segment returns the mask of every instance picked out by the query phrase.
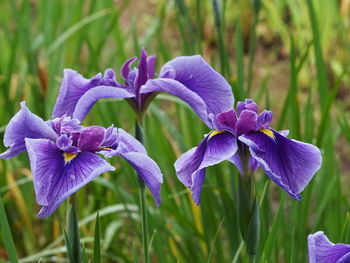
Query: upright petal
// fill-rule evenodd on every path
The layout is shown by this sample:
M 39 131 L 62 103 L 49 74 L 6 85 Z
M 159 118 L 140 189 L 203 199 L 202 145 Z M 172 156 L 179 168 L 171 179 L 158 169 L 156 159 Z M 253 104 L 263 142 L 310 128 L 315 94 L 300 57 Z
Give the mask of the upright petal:
M 139 91 L 141 86 L 145 84 L 148 79 L 148 75 L 147 58 L 147 53 L 145 49 L 143 48 L 142 47 L 141 54 L 138 66 L 138 73 L 135 82 L 135 93 L 137 97 L 139 93 Z
M 34 114 L 26 107 L 25 102 L 21 102 L 21 109 L 10 121 L 6 128 L 4 138 L 4 144 L 6 147 L 10 147 L 5 153 L 0 154 L 0 158 L 6 159 L 11 158 L 17 155 L 25 149 L 25 138 L 45 138 L 53 140 L 57 139 L 57 135 L 53 128 L 48 123 L 44 122 L 41 118 Z
M 338 243 L 339 244 L 332 244 L 326 236 L 322 231 L 320 231 L 315 233 L 308 236 L 309 261 L 309 263 L 346 263 L 350 262 L 350 245 Z
M 243 110 L 240 114 L 238 121 L 236 123 L 236 135 L 239 136 L 245 133 L 252 132 L 250 131 L 255 131 L 257 127 L 257 121 L 258 115 L 254 111 L 248 110 Z
M 155 70 L 156 56 L 148 56 L 147 61 L 147 66 L 148 78 L 151 79 L 153 78 L 155 74 Z
M 264 169 L 267 175 L 277 184 L 290 194 L 294 199 L 299 200 L 301 199 L 300 194 L 321 166 L 322 157 L 319 149 L 313 145 L 289 139 L 274 130 L 264 129 L 259 131 L 246 134 L 239 137 L 239 140 L 249 146 L 251 154 Z
M 121 75 L 122 77 L 126 82 L 128 85 L 129 74 L 131 69 L 130 67 L 133 62 L 138 58 L 136 57 L 134 57 L 129 59 L 122 65 L 121 70 Z
M 79 147 L 81 151 L 96 151 L 102 144 L 105 139 L 105 134 L 106 130 L 102 127 L 98 126 L 91 126 L 82 130 L 79 136 L 78 141 L 78 147 Z
M 46 217 L 51 215 L 64 200 L 77 191 L 92 180 L 97 176 L 107 171 L 113 171 L 115 168 L 96 154 L 88 152 L 80 153 L 67 163 L 65 163 L 63 154 L 52 141 L 45 139 L 26 139 L 26 145 L 30 161 L 36 195 L 37 201 L 42 207 L 39 213 L 39 217 Z
M 237 144 L 235 136 L 227 132 L 222 132 L 218 133 L 211 133 L 196 147 L 183 154 L 175 163 L 175 167 L 178 179 L 186 186 L 191 188 L 193 200 L 198 205 L 200 202 L 200 195 L 205 174 L 205 169 L 210 166 L 217 164 L 232 157 L 237 152 Z
M 130 98 L 134 97 L 134 94 L 125 89 L 117 87 L 109 86 L 100 86 L 92 88 L 91 89 L 87 91 L 80 97 L 76 103 L 73 113 L 73 118 L 83 121 L 83 120 L 88 113 L 92 107 L 99 99 L 104 98 Z
M 258 128 L 265 128 L 269 127 L 270 124 L 272 120 L 272 112 L 270 111 L 264 110 L 263 112 L 258 115 L 257 124 Z
M 235 133 L 235 128 L 237 120 L 237 118 L 236 114 L 234 110 L 229 110 L 229 111 L 221 113 L 215 116 L 211 117 L 212 123 L 215 129 L 218 130 L 225 130 Z
M 243 110 L 248 110 L 252 111 L 256 113 L 258 113 L 258 107 L 256 103 L 251 99 L 245 99 L 245 102 L 240 102 L 240 100 L 237 104 L 237 112 L 239 116 Z
M 183 85 L 176 85 L 174 81 L 171 86 L 168 83 L 162 83 L 150 85 L 147 82 L 144 88 L 141 88 L 141 93 L 147 93 L 153 91 L 164 91 L 179 97 L 181 99 L 188 103 L 193 107 L 194 105 L 188 102 L 192 100 L 197 102 L 201 97 L 200 105 L 193 109 L 205 123 L 211 128 L 211 124 L 208 119 L 208 115 L 212 113 L 215 115 L 229 110 L 232 108 L 234 100 L 230 85 L 226 81 L 222 76 L 213 69 L 210 65 L 205 62 L 201 56 L 196 55 L 194 56 L 187 56 L 175 58 L 164 65 L 161 70 L 160 79 L 170 78 Z M 192 92 L 187 92 L 182 89 L 185 88 Z M 188 98 L 187 96 L 193 96 L 193 99 Z M 162 87 L 163 84 L 167 85 L 167 87 Z M 192 94 L 196 94 L 198 96 L 190 95 Z M 181 91 L 176 90 L 181 88 Z M 204 102 L 205 107 L 202 106 Z

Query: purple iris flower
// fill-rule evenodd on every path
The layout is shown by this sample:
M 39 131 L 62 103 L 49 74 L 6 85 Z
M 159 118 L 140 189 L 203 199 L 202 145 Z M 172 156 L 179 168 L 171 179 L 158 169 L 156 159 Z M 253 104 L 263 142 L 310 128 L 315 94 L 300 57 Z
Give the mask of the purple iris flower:
M 322 231 L 320 231 L 315 233 L 308 236 L 309 261 L 309 263 L 350 263 L 350 245 L 341 243 L 335 244 L 332 243 Z
M 248 98 L 245 102 L 238 102 L 237 107 L 237 111 L 231 110 L 215 115 L 211 114 L 209 117 L 215 130 L 206 135 L 200 144 L 185 153 L 176 161 L 175 166 L 178 178 L 183 184 L 191 189 L 193 199 L 196 204 L 200 204 L 200 195 L 205 174 L 206 168 L 226 160 L 230 161 L 237 166 L 243 176 L 247 173 L 251 173 L 261 166 L 269 177 L 295 199 L 300 201 L 301 197 L 300 194 L 320 167 L 322 158 L 319 149 L 313 145 L 286 138 L 288 131 L 275 131 L 270 126 L 272 118 L 272 112 L 266 110 L 258 114 L 258 105 Z M 250 171 L 242 171 L 247 165 Z M 244 166 L 242 162 L 249 164 Z
M 37 202 L 42 207 L 39 213 L 40 218 L 50 216 L 59 205 L 66 199 L 97 176 L 105 172 L 116 169 L 98 155 L 101 154 L 108 158 L 117 155 L 123 157 L 132 165 L 153 195 L 158 206 L 160 202 L 160 185 L 163 181 L 161 171 L 155 162 L 149 158 L 143 145 L 129 134 L 123 130 L 112 126 L 106 129 L 99 126 L 82 127 L 80 121 L 65 115 L 46 122 L 31 112 L 22 101 L 21 109 L 10 121 L 6 129 L 4 137 L 4 145 L 10 149 L 0 155 L 0 158 L 7 159 L 11 158 L 26 150 L 29 156 Z
M 56 104 L 53 111 L 53 117 L 59 117 L 66 113 L 76 119 L 83 120 L 96 101 L 102 98 L 122 98 L 126 99 L 136 112 L 142 115 L 153 98 L 160 92 L 166 92 L 178 97 L 190 105 L 196 113 L 208 126 L 212 128 L 211 123 L 208 117 L 210 113 L 217 114 L 232 108 L 234 100 L 230 85 L 226 81 L 223 77 L 214 70 L 211 66 L 206 63 L 200 55 L 178 57 L 166 63 L 161 69 L 158 78 L 155 78 L 155 56 L 147 56 L 146 50 L 142 49 L 140 59 L 138 64 L 138 68 L 131 68 L 132 63 L 136 61 L 136 57 L 127 60 L 122 67 L 120 73 L 125 83 L 118 83 L 115 78 L 115 74 L 112 69 L 106 69 L 103 78 L 100 73 L 90 79 L 85 78 L 75 71 L 67 69 L 64 71 L 64 75 Z

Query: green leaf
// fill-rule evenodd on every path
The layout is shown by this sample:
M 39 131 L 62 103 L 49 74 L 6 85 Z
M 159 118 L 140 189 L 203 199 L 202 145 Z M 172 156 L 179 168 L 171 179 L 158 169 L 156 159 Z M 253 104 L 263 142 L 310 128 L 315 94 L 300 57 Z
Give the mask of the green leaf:
M 0 194 L 0 228 L 4 246 L 6 250 L 11 263 L 15 263 L 18 262 L 16 249 L 12 236 L 9 224 L 7 218 L 6 213 L 2 199 Z
M 69 242 L 73 260 L 72 263 L 80 263 L 81 261 L 81 249 L 79 233 L 78 225 L 78 221 L 74 205 L 72 205 L 69 212 L 68 219 L 68 240 Z
M 100 224 L 99 213 L 97 213 L 95 227 L 94 245 L 93 255 L 94 257 L 94 263 L 100 263 L 101 261 L 101 256 L 100 239 Z

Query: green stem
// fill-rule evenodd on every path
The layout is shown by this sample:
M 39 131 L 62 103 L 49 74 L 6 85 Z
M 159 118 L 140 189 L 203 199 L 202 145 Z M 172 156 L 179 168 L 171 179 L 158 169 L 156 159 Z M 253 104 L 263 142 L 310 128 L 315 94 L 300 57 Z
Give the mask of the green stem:
M 147 211 L 145 193 L 145 185 L 143 181 L 140 177 L 138 177 L 139 189 L 140 205 L 142 224 L 142 239 L 144 254 L 144 263 L 149 263 L 150 261 L 149 255 L 148 240 L 148 224 Z M 143 145 L 144 143 L 144 136 L 142 124 L 142 121 L 140 121 L 136 120 L 135 125 L 135 135 L 136 139 L 140 141 Z
M 255 255 L 249 254 L 248 255 L 249 259 L 249 263 L 254 263 L 255 261 Z

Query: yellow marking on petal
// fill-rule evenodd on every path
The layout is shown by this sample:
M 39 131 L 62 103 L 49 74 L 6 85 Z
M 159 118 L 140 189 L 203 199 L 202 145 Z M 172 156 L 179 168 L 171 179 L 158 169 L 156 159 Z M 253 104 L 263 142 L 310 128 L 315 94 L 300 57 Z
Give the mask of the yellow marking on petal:
M 258 131 L 263 133 L 267 135 L 273 139 L 275 138 L 274 134 L 271 130 L 267 129 L 259 129 Z
M 66 152 L 63 154 L 64 156 L 65 163 L 68 163 L 78 155 L 77 153 L 70 153 Z
M 226 132 L 223 130 L 214 130 L 216 131 L 211 132 L 208 139 L 209 139 L 218 134 Z
M 101 147 L 103 148 L 100 148 L 97 150 L 102 151 L 103 150 L 108 151 L 112 151 L 113 149 L 105 147 Z

